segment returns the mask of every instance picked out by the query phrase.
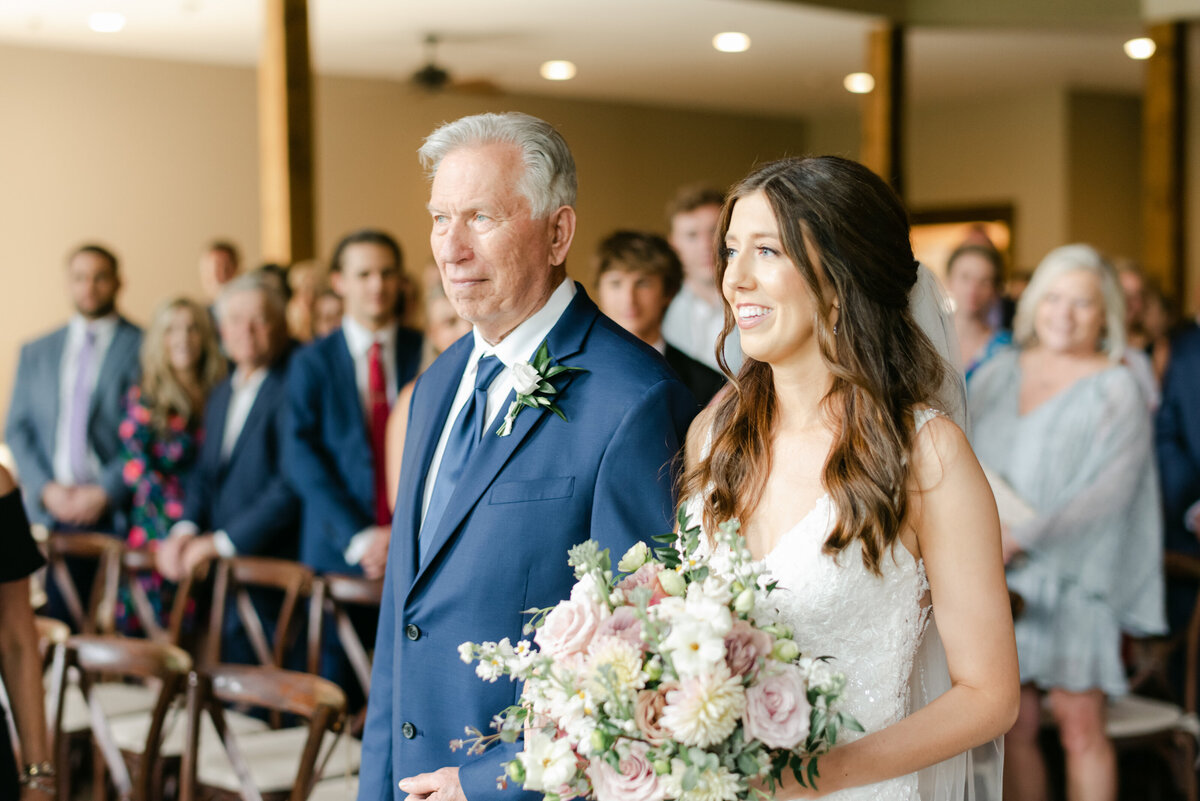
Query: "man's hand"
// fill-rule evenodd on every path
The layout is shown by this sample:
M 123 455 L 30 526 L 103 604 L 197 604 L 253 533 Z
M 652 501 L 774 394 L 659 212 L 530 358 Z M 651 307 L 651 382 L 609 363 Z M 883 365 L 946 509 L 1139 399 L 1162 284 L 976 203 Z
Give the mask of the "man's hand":
M 371 529 L 371 538 L 369 544 L 360 561 L 360 565 L 366 577 L 370 579 L 375 579 L 383 577 L 386 568 L 391 531 L 388 527 L 376 526 Z
M 182 575 L 190 574 L 197 566 L 219 556 L 215 543 L 213 534 L 209 533 L 189 538 L 182 555 L 181 563 Z
M 55 520 L 67 522 L 67 518 L 73 514 L 71 502 L 72 497 L 68 488 L 56 482 L 49 482 L 44 485 L 41 496 L 41 503 Z
M 1196 501 L 1185 513 L 1185 525 L 1191 531 L 1200 539 L 1200 501 Z
M 400 789 L 408 793 L 406 801 L 467 801 L 459 782 L 459 767 L 445 767 L 431 773 L 425 773 L 405 779 L 399 782 Z
M 94 524 L 103 514 L 108 506 L 108 496 L 104 489 L 98 485 L 90 484 L 77 486 L 71 489 L 72 501 L 76 519 L 70 522 L 76 525 L 85 526 Z
M 184 574 L 183 563 L 183 555 L 189 541 L 193 536 L 189 534 L 178 534 L 161 540 L 155 554 L 155 562 L 157 571 L 170 581 L 178 583 Z

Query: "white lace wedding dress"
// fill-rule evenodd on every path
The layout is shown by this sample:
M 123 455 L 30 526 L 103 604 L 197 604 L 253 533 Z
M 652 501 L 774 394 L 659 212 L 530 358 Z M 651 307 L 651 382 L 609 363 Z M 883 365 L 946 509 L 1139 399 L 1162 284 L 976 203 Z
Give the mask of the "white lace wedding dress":
M 881 559 L 879 576 L 864 566 L 860 543 L 856 541 L 834 557 L 821 550 L 837 516 L 831 497 L 826 493 L 809 512 L 779 539 L 774 549 L 763 558 L 766 579 L 779 582 L 764 616 L 789 626 L 804 656 L 832 656 L 831 669 L 845 674 L 847 682 L 842 709 L 855 717 L 868 733 L 886 728 L 949 688 L 944 653 L 933 625 L 924 564 L 899 543 Z M 967 778 L 974 770 L 965 756 L 917 773 L 828 795 L 829 801 L 911 801 L 999 798 L 999 755 L 984 777 Z M 693 496 L 688 505 L 693 520 L 701 519 L 699 499 Z M 937 413 L 926 410 L 917 414 L 918 429 Z M 848 730 L 839 737 L 840 744 L 866 735 Z M 716 570 L 722 567 L 722 553 L 717 552 L 711 562 Z

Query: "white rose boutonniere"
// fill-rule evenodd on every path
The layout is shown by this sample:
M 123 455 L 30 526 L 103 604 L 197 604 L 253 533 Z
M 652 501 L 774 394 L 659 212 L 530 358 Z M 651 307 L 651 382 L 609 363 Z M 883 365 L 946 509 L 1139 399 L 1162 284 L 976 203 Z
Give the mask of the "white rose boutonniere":
M 511 433 L 517 415 L 523 407 L 538 408 L 546 408 L 565 421 L 566 416 L 551 398 L 559 391 L 549 382 L 555 377 L 569 371 L 586 371 L 582 368 L 562 365 L 552 365 L 547 343 L 543 342 L 537 351 L 532 362 L 517 362 L 512 367 L 516 398 L 511 404 L 497 433 L 500 437 L 507 436 Z

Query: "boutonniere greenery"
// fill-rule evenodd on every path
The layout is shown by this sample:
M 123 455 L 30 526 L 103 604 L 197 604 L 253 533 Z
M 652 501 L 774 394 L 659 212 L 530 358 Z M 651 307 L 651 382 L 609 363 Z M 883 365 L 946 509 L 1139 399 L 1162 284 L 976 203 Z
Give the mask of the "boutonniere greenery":
M 512 367 L 516 399 L 511 403 L 497 434 L 502 437 L 507 436 L 511 433 L 516 417 L 523 407 L 548 409 L 566 422 L 566 416 L 553 400 L 558 391 L 551 383 L 552 379 L 566 372 L 577 371 L 587 372 L 584 368 L 556 364 L 552 365 L 547 343 L 543 342 L 535 354 L 532 362 L 516 362 Z

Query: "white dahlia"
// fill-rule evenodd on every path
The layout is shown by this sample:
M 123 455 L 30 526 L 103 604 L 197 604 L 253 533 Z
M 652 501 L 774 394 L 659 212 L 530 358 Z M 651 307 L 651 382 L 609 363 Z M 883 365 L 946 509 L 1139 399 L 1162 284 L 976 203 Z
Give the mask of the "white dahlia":
M 678 688 L 668 692 L 660 723 L 684 745 L 706 747 L 722 742 L 734 731 L 745 708 L 746 700 L 740 677 L 733 675 L 722 661 L 710 672 L 681 680 Z

